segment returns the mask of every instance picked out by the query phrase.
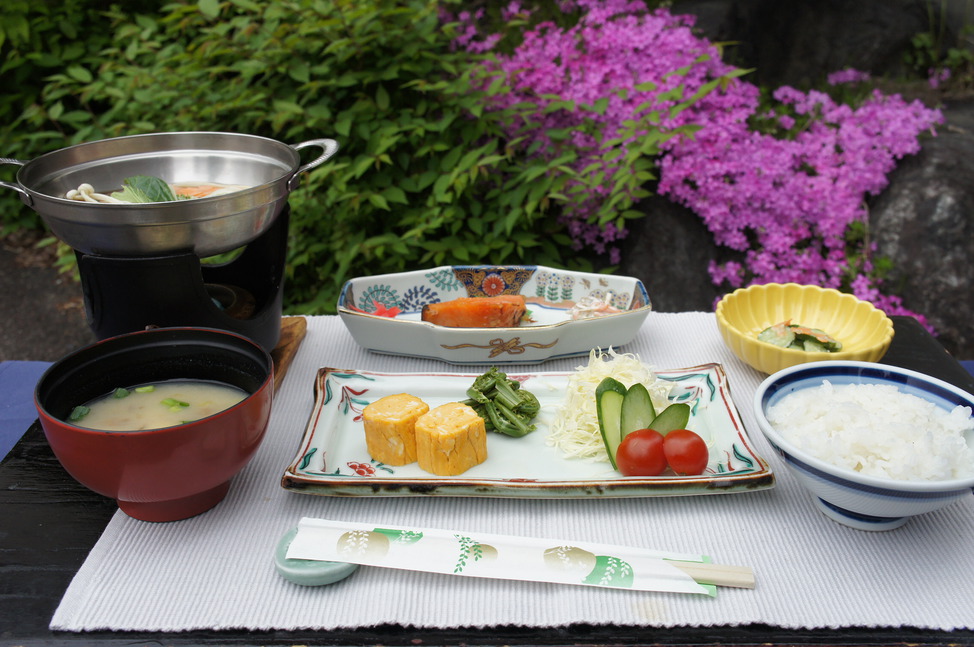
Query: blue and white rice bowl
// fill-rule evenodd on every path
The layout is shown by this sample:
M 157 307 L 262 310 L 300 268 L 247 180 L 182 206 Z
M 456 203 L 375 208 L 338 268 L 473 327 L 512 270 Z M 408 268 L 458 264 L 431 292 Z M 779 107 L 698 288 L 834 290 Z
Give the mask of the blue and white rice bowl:
M 856 470 L 838 466 L 809 454 L 785 438 L 769 421 L 768 411 L 791 393 L 818 388 L 826 381 L 835 386 L 851 384 L 873 384 L 894 386 L 901 392 L 922 398 L 948 413 L 959 405 L 974 408 L 974 395 L 943 381 L 912 370 L 877 363 L 852 361 L 824 361 L 797 365 L 772 374 L 759 385 L 754 398 L 754 412 L 762 432 L 799 481 L 812 494 L 819 509 L 830 518 L 842 524 L 862 530 L 889 530 L 901 526 L 912 517 L 933 511 L 971 495 L 974 484 L 974 476 L 936 480 L 905 480 L 864 474 Z M 968 447 L 974 448 L 974 433 L 968 431 L 963 434 Z

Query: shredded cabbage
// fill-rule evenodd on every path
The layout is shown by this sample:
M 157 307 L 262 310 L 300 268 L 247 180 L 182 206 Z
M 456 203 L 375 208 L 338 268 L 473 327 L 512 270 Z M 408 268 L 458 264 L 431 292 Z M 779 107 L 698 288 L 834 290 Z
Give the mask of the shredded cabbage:
M 659 380 L 650 367 L 643 364 L 635 354 L 619 354 L 610 347 L 605 354 L 599 349 L 594 349 L 590 352 L 588 366 L 579 366 L 569 378 L 563 403 L 558 409 L 550 426 L 546 441 L 549 446 L 557 447 L 573 458 L 586 458 L 598 461 L 608 461 L 599 428 L 596 404 L 595 391 L 599 383 L 606 377 L 613 377 L 628 387 L 638 382 L 645 385 L 657 410 L 661 410 L 668 405 L 668 396 L 673 384 L 664 380 Z

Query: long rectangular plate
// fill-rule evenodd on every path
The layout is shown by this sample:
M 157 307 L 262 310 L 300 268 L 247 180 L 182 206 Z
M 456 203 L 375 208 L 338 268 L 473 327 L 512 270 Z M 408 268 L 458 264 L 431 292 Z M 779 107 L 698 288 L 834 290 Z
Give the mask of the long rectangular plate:
M 549 426 L 563 400 L 570 373 L 542 372 L 510 376 L 538 397 L 543 409 L 536 419 L 537 430 L 519 439 L 489 432 L 487 461 L 458 476 L 442 477 L 421 470 L 418 465 L 392 466 L 376 462 L 367 452 L 361 413 L 367 404 L 389 394 L 409 393 L 424 400 L 432 408 L 450 401 L 462 401 L 477 374 L 435 373 L 387 373 L 321 368 L 316 376 L 315 404 L 295 458 L 283 473 L 282 488 L 298 492 L 334 496 L 454 496 L 551 498 L 679 496 L 753 491 L 773 487 L 774 476 L 766 461 L 754 451 L 729 393 L 726 373 L 719 364 L 705 364 L 697 367 L 655 371 L 658 378 L 673 382 L 670 400 L 689 403 L 693 409 L 688 427 L 701 435 L 710 447 L 710 462 L 704 474 L 693 476 L 624 477 L 606 462 L 570 457 L 547 441 Z

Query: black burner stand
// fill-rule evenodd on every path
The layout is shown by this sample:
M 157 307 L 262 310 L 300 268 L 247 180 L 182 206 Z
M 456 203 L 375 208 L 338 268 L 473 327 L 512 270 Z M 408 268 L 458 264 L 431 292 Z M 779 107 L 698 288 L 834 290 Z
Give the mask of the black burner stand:
M 99 340 L 152 327 L 197 326 L 227 330 L 249 337 L 270 352 L 280 340 L 283 288 L 287 246 L 289 208 L 285 207 L 268 230 L 250 243 L 238 257 L 223 265 L 202 264 L 193 252 L 180 252 L 156 257 L 117 257 L 86 254 L 76 251 L 89 326 Z M 239 301 L 251 302 L 250 307 L 240 312 Z

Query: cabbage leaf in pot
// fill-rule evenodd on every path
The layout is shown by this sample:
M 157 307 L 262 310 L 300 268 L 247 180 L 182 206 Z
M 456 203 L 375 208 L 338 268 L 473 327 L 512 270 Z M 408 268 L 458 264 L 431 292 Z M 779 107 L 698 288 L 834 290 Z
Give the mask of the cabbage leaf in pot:
M 185 197 L 177 197 L 171 186 L 160 178 L 142 175 L 127 178 L 123 182 L 123 190 L 111 193 L 112 197 L 124 202 L 135 203 L 166 202 L 189 198 Z

